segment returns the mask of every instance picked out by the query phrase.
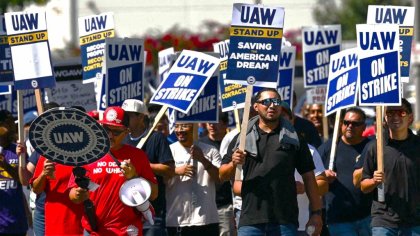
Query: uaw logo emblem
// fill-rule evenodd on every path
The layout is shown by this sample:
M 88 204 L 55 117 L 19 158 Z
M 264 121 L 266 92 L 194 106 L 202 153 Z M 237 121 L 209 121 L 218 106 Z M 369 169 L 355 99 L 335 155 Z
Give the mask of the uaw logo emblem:
M 94 162 L 102 157 L 109 151 L 110 145 L 107 134 L 103 127 L 92 118 L 85 113 L 79 110 L 70 108 L 56 108 L 47 111 L 34 120 L 29 130 L 29 137 L 31 144 L 38 153 L 55 162 L 70 166 L 80 166 Z

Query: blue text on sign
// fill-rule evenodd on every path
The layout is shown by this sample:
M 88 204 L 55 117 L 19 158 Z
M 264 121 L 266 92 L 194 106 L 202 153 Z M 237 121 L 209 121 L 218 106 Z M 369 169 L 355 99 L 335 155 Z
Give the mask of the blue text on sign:
M 109 54 L 109 58 L 114 61 L 116 60 L 120 61 L 124 60 L 129 61 L 140 61 L 141 52 L 142 48 L 141 45 L 114 45 L 110 44 L 112 45 L 108 45 Z
M 204 59 L 193 58 L 190 56 L 188 56 L 182 55 L 180 59 L 177 64 L 178 67 L 190 68 L 190 69 L 204 74 L 212 68 L 215 64 L 208 61 L 202 60 Z
M 396 34 L 396 32 L 359 32 L 360 44 L 361 49 L 364 50 L 393 50 Z
M 356 54 L 350 54 L 341 58 L 337 58 L 339 59 L 337 60 L 332 61 L 332 72 L 336 72 L 336 71 L 351 67 L 355 66 L 357 63 L 357 61 L 358 59 Z
M 384 23 L 399 24 L 399 25 L 403 24 L 407 11 L 407 9 L 403 9 L 387 8 L 386 9 L 382 8 L 376 8 L 375 21 L 378 24 Z
M 101 30 L 105 29 L 107 18 L 107 16 L 105 15 L 100 15 L 102 16 L 97 16 L 90 18 L 85 19 L 85 31 L 88 32 L 95 30 Z
M 338 30 L 328 30 L 324 31 L 305 31 L 304 34 L 304 40 L 306 45 L 321 45 L 332 44 L 336 44 L 338 35 Z
M 280 67 L 289 67 L 293 53 L 289 52 L 282 52 L 280 56 Z
M 266 8 L 268 9 L 254 7 L 246 6 L 241 6 L 241 22 L 246 23 L 251 23 L 267 25 L 272 25 L 273 20 L 276 12 L 276 9 L 272 9 Z
M 27 14 L 17 15 L 12 15 L 12 24 L 13 28 L 15 31 L 28 30 L 34 30 L 38 29 L 38 13 L 31 13 Z

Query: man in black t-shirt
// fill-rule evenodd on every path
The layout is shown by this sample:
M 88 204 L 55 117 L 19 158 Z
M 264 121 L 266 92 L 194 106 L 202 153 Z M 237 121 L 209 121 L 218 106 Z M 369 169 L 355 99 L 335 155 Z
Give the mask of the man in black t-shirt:
M 298 222 L 297 196 L 294 175 L 295 168 L 301 174 L 305 185 L 305 189 L 309 199 L 311 208 L 311 214 L 307 225 L 312 225 L 315 229 L 314 235 L 318 235 L 322 227 L 321 212 L 321 202 L 318 193 L 314 173 L 314 164 L 306 142 L 299 138 L 291 123 L 280 117 L 281 111 L 281 99 L 276 89 L 266 88 L 258 92 L 256 96 L 256 101 L 253 107 L 259 115 L 249 120 L 248 124 L 245 151 L 237 149 L 239 143 L 238 136 L 232 140 L 227 153 L 223 159 L 222 164 L 229 165 L 234 168 L 239 164 L 243 165 L 242 197 L 243 201 L 238 233 L 239 236 L 272 234 L 277 235 L 295 235 Z
M 165 218 L 166 214 L 165 187 L 163 177 L 169 178 L 175 175 L 175 166 L 173 157 L 169 147 L 169 144 L 165 136 L 160 132 L 153 131 L 152 133 L 144 144 L 141 149 L 146 152 L 152 169 L 158 180 L 158 196 L 155 200 L 151 202 L 155 210 L 155 224 L 152 226 L 145 224 L 143 227 L 143 235 L 147 236 L 158 235 L 166 235 L 166 231 Z M 142 138 L 146 135 L 149 130 L 148 125 L 148 111 L 145 104 L 142 101 L 134 99 L 126 99 L 122 105 L 122 109 L 126 111 L 129 118 L 129 125 L 128 125 L 130 132 L 123 141 L 123 143 L 136 147 Z
M 374 198 L 371 211 L 372 219 L 372 234 L 377 236 L 381 235 L 420 235 L 420 137 L 413 134 L 409 127 L 413 121 L 413 115 L 411 105 L 407 100 L 402 99 L 402 106 L 386 106 L 385 118 L 388 128 L 388 135 L 384 135 L 383 160 L 384 171 L 377 171 L 377 149 L 376 140 L 369 143 L 363 152 L 362 157 L 364 161 L 361 186 L 361 190 L 366 193 L 373 192 Z M 377 198 L 377 185 L 384 183 L 385 202 L 380 202 Z
M 370 225 L 370 218 L 371 194 L 366 195 L 361 192 L 361 190 L 353 185 L 353 175 L 354 167 L 362 152 L 369 140 L 363 137 L 362 134 L 366 126 L 365 124 L 366 116 L 362 109 L 354 107 L 346 110 L 343 121 L 341 124 L 341 136 L 338 140 L 332 166 L 330 166 L 330 158 L 332 146 L 332 141 L 331 139 L 322 145 L 318 149 L 326 169 L 325 173 L 328 179 L 329 185 L 329 192 L 324 196 L 326 207 L 326 221 L 330 235 L 370 235 L 371 230 Z

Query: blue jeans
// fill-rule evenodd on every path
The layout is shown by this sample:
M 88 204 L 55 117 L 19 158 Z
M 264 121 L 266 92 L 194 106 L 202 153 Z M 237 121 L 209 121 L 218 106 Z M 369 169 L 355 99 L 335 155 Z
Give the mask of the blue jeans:
M 155 219 L 154 217 L 154 225 L 144 224 L 143 233 L 144 236 L 166 236 L 168 235 L 166 229 L 166 223 L 164 219 L 159 217 L 160 218 L 156 217 Z
M 328 228 L 331 235 L 348 236 L 370 236 L 371 234 L 371 229 L 370 225 L 371 221 L 371 217 L 366 217 L 366 218 L 359 220 L 351 222 L 342 223 L 328 224 Z
M 45 234 L 45 214 L 44 210 L 41 210 L 36 208 L 34 209 L 33 218 L 33 229 L 35 236 L 44 236 Z
M 297 232 L 297 230 L 296 226 L 292 224 L 280 225 L 272 223 L 267 223 L 265 224 L 259 224 L 253 225 L 241 226 L 238 231 L 238 236 L 296 236 Z
M 372 235 L 375 236 L 420 236 L 420 226 L 415 226 L 417 227 L 405 228 L 401 228 L 403 227 L 398 228 L 384 227 L 372 227 Z

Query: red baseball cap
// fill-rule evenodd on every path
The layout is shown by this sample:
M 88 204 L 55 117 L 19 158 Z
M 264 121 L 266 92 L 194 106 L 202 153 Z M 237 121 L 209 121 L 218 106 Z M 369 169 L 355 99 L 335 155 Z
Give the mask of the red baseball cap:
M 115 106 L 110 106 L 112 107 L 108 107 L 105 111 L 102 120 L 99 121 L 99 123 L 106 125 L 120 127 L 125 127 L 124 123 L 124 112 L 125 112 L 121 107 Z

